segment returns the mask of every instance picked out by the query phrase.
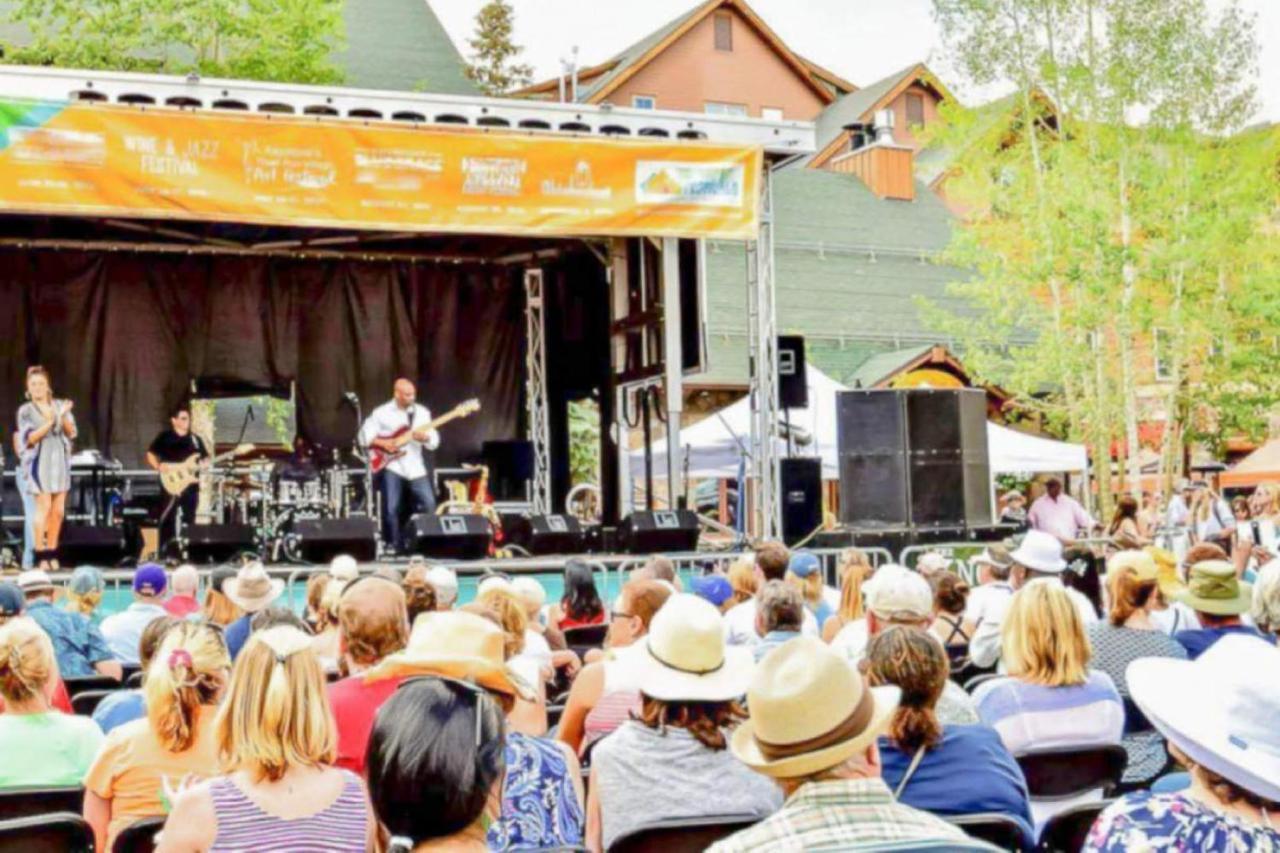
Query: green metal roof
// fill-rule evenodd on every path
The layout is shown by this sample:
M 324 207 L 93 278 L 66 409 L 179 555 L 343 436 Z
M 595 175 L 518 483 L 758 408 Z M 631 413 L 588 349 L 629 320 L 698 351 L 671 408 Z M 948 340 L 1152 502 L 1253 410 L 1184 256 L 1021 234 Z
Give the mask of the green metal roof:
M 929 353 L 934 344 L 927 344 L 903 350 L 893 350 L 870 357 L 860 365 L 848 378 L 848 384 L 866 388 L 871 388 L 888 377 L 893 375 L 909 364 Z

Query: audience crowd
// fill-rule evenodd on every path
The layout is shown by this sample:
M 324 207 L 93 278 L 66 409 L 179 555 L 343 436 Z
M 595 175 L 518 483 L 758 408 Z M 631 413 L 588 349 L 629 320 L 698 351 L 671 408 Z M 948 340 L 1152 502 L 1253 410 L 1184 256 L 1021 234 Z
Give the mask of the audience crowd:
M 103 573 L 79 568 L 61 589 L 40 569 L 0 586 L 0 788 L 82 787 L 84 817 L 101 852 L 140 819 L 164 818 L 159 851 L 610 849 L 626 836 L 663 821 L 734 820 L 713 851 L 881 849 L 887 846 L 990 850 L 960 827 L 964 816 L 1002 814 L 1029 850 L 1058 814 L 1086 804 L 1097 814 L 1084 849 L 1280 850 L 1271 817 L 1280 807 L 1280 682 L 1265 676 L 1280 664 L 1280 560 L 1246 571 L 1217 544 L 1198 544 L 1182 562 L 1152 545 L 1135 500 L 1118 512 L 1100 594 L 1089 595 L 1051 528 L 1078 522 L 1081 509 L 1052 499 L 1032 505 L 1029 530 L 1014 545 L 989 544 L 965 566 L 940 553 L 923 554 L 916 565 L 875 564 L 854 549 L 832 566 L 816 554 L 767 541 L 723 572 L 684 574 L 667 558 L 651 558 L 610 595 L 594 565 L 570 558 L 556 598 L 533 576 L 486 575 L 465 599 L 454 571 L 422 561 L 365 572 L 348 556 L 311 575 L 297 613 L 286 605 L 284 583 L 256 562 L 209 572 L 144 564 L 133 573 L 127 607 L 103 616 Z M 1083 754 L 1123 751 L 1124 776 L 1063 796 L 1036 790 L 1027 764 L 1041 753 Z M 86 678 L 118 685 L 86 712 L 74 714 L 68 692 Z

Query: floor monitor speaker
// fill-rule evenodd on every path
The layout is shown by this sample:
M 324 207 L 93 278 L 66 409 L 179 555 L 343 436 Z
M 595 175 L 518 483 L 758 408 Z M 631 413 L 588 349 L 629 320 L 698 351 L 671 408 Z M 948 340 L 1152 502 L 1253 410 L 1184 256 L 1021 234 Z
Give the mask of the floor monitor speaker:
M 619 548 L 625 552 L 635 554 L 650 554 L 668 552 L 686 552 L 696 550 L 700 527 L 696 514 L 692 510 L 683 509 L 677 510 L 637 511 L 623 519 L 617 533 Z
M 296 553 L 302 559 L 311 563 L 327 563 L 340 554 L 350 555 L 360 562 L 371 562 L 377 558 L 377 546 L 376 523 L 372 518 L 358 516 L 338 519 L 306 519 L 295 522 L 293 531 Z
M 407 530 L 409 552 L 428 557 L 460 559 L 480 559 L 488 557 L 493 538 L 493 530 L 488 520 L 480 514 L 419 514 L 412 517 Z
M 573 515 L 541 514 L 519 516 L 510 526 L 504 528 L 511 544 L 519 546 L 533 555 L 562 554 L 580 554 L 587 550 L 587 537 L 581 522 Z
M 256 529 L 252 525 L 232 524 L 198 524 L 185 527 L 184 532 L 187 542 L 187 559 L 193 563 L 218 563 L 229 562 L 242 553 L 257 553 Z
M 81 565 L 93 565 L 101 567 L 119 566 L 129 555 L 125 533 L 122 527 L 114 527 L 67 524 L 62 529 L 59 546 L 59 564 L 65 567 L 73 567 Z

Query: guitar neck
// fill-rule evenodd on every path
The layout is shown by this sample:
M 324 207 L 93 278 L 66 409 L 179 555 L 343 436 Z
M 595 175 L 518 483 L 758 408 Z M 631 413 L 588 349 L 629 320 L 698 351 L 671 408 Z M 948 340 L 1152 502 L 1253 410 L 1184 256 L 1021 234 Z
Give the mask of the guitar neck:
M 451 421 L 464 416 L 463 413 L 457 410 L 453 410 L 433 420 L 427 425 L 426 429 L 433 430 Z

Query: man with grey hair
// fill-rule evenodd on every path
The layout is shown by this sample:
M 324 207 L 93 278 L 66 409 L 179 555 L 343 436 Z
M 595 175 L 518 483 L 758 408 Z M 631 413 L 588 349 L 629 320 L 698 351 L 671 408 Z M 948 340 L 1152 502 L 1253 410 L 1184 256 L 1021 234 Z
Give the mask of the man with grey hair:
M 442 611 L 452 610 L 455 606 L 458 594 L 458 581 L 456 573 L 447 567 L 438 565 L 430 567 L 426 575 L 426 582 L 436 591 L 437 610 Z
M 765 583 L 757 597 L 757 632 L 762 638 L 753 648 L 755 660 L 759 661 L 774 648 L 802 635 L 804 604 L 799 588 L 785 581 L 772 580 Z
M 182 564 L 171 575 L 170 586 L 172 593 L 169 599 L 164 602 L 163 607 L 168 614 L 181 620 L 200 612 L 201 608 L 197 598 L 199 575 L 195 567 L 189 564 Z

